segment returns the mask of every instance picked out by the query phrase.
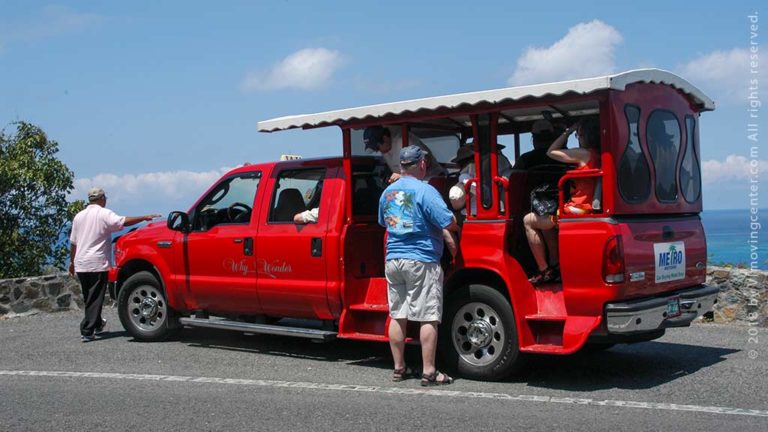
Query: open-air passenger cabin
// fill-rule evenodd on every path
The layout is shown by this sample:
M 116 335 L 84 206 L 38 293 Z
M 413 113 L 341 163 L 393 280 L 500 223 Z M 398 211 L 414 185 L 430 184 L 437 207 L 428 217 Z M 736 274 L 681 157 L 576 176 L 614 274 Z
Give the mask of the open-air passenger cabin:
M 467 220 L 508 218 L 529 210 L 527 198 L 531 183 L 523 173 L 514 173 L 507 179 L 498 175 L 495 144 L 508 144 L 507 154 L 515 159 L 521 154 L 521 136 L 530 132 L 534 121 L 545 118 L 565 122 L 598 115 L 601 128 L 601 172 L 591 174 L 602 179 L 602 211 L 604 215 L 639 214 L 697 213 L 701 211 L 701 172 L 698 137 L 698 118 L 700 112 L 714 109 L 714 102 L 687 81 L 671 73 L 655 69 L 643 69 L 608 76 L 419 99 L 311 114 L 283 117 L 258 123 L 259 131 L 270 132 L 295 128 L 308 129 L 338 125 L 343 131 L 345 158 L 364 154 L 361 131 L 367 126 L 380 125 L 400 127 L 423 139 L 441 162 L 448 163 L 461 143 L 473 143 L 480 187 L 476 217 L 470 214 Z M 443 190 L 445 185 L 437 181 L 434 185 Z M 347 162 L 346 171 L 351 176 L 351 164 Z M 403 133 L 405 146 L 409 133 Z

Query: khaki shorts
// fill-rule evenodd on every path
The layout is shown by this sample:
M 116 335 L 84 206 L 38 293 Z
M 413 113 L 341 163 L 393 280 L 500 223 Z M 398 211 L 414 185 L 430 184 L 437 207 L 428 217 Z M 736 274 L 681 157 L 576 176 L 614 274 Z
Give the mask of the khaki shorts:
M 439 263 L 427 263 L 406 259 L 395 259 L 386 261 L 385 271 L 388 287 L 388 302 L 391 319 L 405 319 L 418 322 L 440 322 L 442 314 L 443 272 Z

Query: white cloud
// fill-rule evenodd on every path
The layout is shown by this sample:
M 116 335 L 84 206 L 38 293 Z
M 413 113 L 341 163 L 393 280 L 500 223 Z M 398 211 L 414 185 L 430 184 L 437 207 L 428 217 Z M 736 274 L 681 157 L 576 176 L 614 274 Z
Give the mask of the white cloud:
M 172 210 L 188 209 L 200 195 L 225 173 L 232 168 L 220 168 L 220 169 L 201 172 L 185 171 L 172 171 L 136 174 L 117 175 L 108 173 L 97 174 L 93 177 L 76 179 L 74 183 L 75 187 L 70 196 L 71 200 L 81 199 L 87 200 L 87 191 L 93 187 L 100 187 L 104 189 L 107 195 L 110 207 L 115 209 L 119 213 L 131 215 L 155 212 L 165 213 Z
M 702 180 L 703 184 L 708 185 L 721 184 L 736 181 L 744 181 L 749 179 L 755 174 L 751 173 L 756 169 L 751 166 L 751 161 L 747 157 L 739 155 L 731 154 L 722 161 L 718 160 L 708 160 L 702 162 Z M 768 160 L 760 160 L 756 162 L 759 175 L 764 176 L 768 176 Z
M 305 90 L 316 90 L 327 86 L 330 82 L 334 73 L 342 65 L 342 57 L 339 52 L 321 48 L 307 48 L 293 53 L 271 67 L 267 70 L 248 73 L 241 83 L 242 89 L 246 91 L 285 89 L 289 88 Z
M 100 15 L 89 13 L 84 13 L 75 11 L 70 8 L 62 6 L 48 6 L 43 9 L 41 14 L 33 20 L 21 23 L 11 23 L 1 27 L 6 27 L 2 33 L 3 38 L 9 40 L 20 40 L 25 41 L 53 37 L 63 33 L 81 30 L 102 23 L 106 18 Z
M 762 68 L 758 68 L 754 74 L 750 68 L 750 51 L 745 48 L 736 48 L 726 51 L 719 50 L 699 56 L 685 64 L 678 66 L 677 69 L 681 75 L 717 101 L 729 103 L 738 102 L 746 103 L 749 92 L 750 79 L 756 78 L 763 82 L 768 81 L 768 73 L 764 72 Z
M 614 56 L 615 47 L 623 40 L 622 35 L 613 27 L 597 20 L 586 23 L 580 23 L 570 28 L 566 35 L 549 47 L 543 48 L 530 47 L 518 60 L 515 71 L 508 81 L 509 85 L 518 85 L 574 79 L 608 74 L 615 71 Z

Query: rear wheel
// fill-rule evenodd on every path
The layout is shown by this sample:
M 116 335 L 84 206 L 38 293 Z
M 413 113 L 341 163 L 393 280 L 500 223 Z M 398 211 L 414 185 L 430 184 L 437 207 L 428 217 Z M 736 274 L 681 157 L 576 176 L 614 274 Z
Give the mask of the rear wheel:
M 123 285 L 118 296 L 118 313 L 123 326 L 135 339 L 143 341 L 160 341 L 166 339 L 172 332 L 172 323 L 175 319 L 173 311 L 167 303 L 165 295 L 157 278 L 151 272 L 143 271 L 135 274 L 128 278 Z
M 517 332 L 514 316 L 510 303 L 503 295 L 491 287 L 483 285 L 470 285 L 460 289 L 449 297 L 440 335 L 440 344 L 443 357 L 454 370 L 464 377 L 481 380 L 500 380 L 521 367 L 524 357 L 519 351 Z

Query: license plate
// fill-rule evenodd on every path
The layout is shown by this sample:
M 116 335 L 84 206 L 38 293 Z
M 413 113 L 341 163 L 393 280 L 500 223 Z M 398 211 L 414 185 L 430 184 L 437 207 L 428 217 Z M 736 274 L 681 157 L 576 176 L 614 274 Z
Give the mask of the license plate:
M 680 305 L 680 297 L 669 298 L 667 304 L 667 318 L 671 318 L 679 316 L 681 314 Z

